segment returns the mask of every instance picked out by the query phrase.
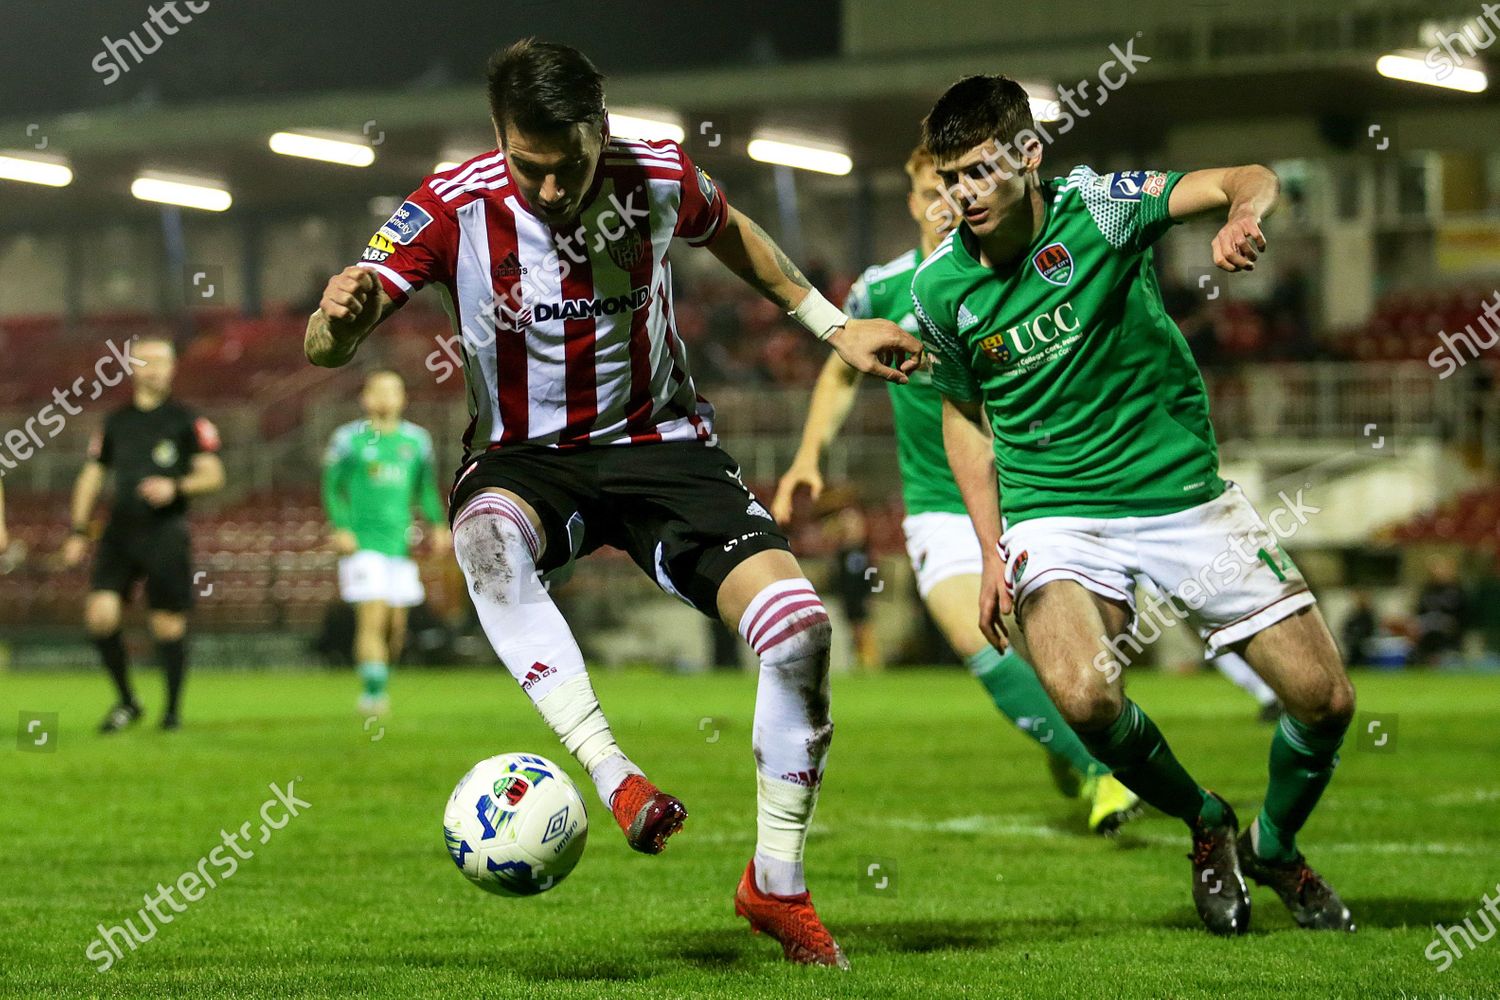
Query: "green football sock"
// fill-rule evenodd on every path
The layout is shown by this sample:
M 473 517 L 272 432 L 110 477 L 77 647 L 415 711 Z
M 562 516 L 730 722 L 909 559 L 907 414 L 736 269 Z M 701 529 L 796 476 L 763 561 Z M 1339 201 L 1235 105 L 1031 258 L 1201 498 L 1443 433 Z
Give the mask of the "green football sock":
M 370 697 L 379 697 L 385 693 L 389 672 L 386 664 L 379 662 L 365 662 L 358 667 L 358 674 L 363 683 L 365 694 Z
M 1102 730 L 1079 733 L 1080 738 L 1098 759 L 1111 767 L 1114 777 L 1155 808 L 1191 824 L 1200 820 L 1207 825 L 1216 825 L 1225 819 L 1221 803 L 1202 788 L 1179 763 L 1156 725 L 1135 703 L 1127 698 L 1123 710 L 1114 723 Z
M 1338 761 L 1338 751 L 1344 736 L 1344 728 L 1334 732 L 1318 732 L 1284 713 L 1272 739 L 1269 760 L 1269 782 L 1263 807 L 1257 818 L 1255 844 L 1256 854 L 1267 861 L 1282 863 L 1294 860 L 1297 855 L 1295 836 L 1305 823 L 1328 784 Z
M 1034 670 L 1013 648 L 1003 653 L 988 646 L 965 661 L 970 670 L 986 689 L 1001 712 L 1021 729 L 1053 754 L 1065 760 L 1087 778 L 1107 773 L 1109 769 L 1090 754 L 1078 737 L 1066 723 L 1038 679 Z

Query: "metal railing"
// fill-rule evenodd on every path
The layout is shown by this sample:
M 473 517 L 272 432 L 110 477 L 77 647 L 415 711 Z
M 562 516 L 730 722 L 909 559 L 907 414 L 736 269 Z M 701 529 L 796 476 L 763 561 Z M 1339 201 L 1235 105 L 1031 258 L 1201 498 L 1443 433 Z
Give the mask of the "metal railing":
M 1500 393 L 1476 381 L 1478 361 L 1446 381 L 1423 362 L 1324 363 L 1248 365 L 1206 373 L 1219 440 L 1231 445 L 1367 444 L 1376 434 L 1402 441 L 1433 440 L 1476 447 L 1489 468 L 1500 466 Z M 204 407 L 223 429 L 226 461 L 234 487 L 261 492 L 314 485 L 323 450 L 335 427 L 359 415 L 355 398 L 327 399 L 303 408 L 302 419 L 272 435 L 263 434 L 281 403 L 242 403 L 219 411 Z M 715 404 L 719 434 L 751 479 L 763 483 L 780 475 L 796 450 L 811 388 L 807 387 L 706 387 L 704 392 Z M 829 449 L 827 474 L 843 479 L 852 469 L 876 481 L 895 474 L 890 406 L 880 385 L 864 386 L 847 422 Z M 6 486 L 50 492 L 67 488 L 83 457 L 81 434 L 67 433 L 6 474 Z M 467 416 L 461 404 L 425 401 L 412 404 L 407 417 L 430 430 L 437 445 L 440 478 L 456 465 Z M 0 428 L 21 426 L 30 413 L 16 409 L 0 412 Z

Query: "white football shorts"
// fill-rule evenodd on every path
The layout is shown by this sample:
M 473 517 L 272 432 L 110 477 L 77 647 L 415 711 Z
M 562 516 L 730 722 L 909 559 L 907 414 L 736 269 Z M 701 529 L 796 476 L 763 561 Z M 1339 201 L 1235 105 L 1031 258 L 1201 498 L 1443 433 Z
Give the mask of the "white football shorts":
M 340 594 L 345 602 L 353 604 L 377 601 L 382 601 L 392 607 L 404 608 L 421 604 L 425 595 L 417 565 L 413 560 L 369 550 L 363 550 L 341 559 L 338 567 Z
M 943 580 L 959 575 L 979 575 L 983 569 L 980 543 L 968 515 L 948 512 L 925 512 L 906 516 L 901 522 L 908 553 L 916 578 L 920 596 L 925 601 L 935 586 Z
M 1039 517 L 1008 526 L 1001 539 L 1008 586 L 1019 611 L 1035 589 L 1055 580 L 1070 579 L 1097 595 L 1127 604 L 1134 619 L 1136 581 L 1150 582 L 1169 601 L 1166 611 L 1196 626 L 1211 656 L 1316 603 L 1301 573 L 1279 546 L 1279 539 L 1290 535 L 1314 508 L 1302 504 L 1300 497 L 1272 513 L 1270 528 L 1236 484 L 1228 483 L 1224 492 L 1214 500 L 1168 515 L 1117 518 Z

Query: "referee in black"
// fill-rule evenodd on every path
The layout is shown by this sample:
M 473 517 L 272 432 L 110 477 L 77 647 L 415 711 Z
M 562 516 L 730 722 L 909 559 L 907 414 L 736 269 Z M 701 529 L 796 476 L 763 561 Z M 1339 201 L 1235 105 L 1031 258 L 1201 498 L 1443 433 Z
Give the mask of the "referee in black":
M 220 490 L 225 480 L 216 428 L 170 397 L 176 355 L 171 341 L 148 337 L 131 345 L 133 400 L 108 416 L 103 433 L 92 439 L 89 457 L 76 480 L 70 504 L 72 533 L 63 549 L 64 564 L 76 567 L 87 554 L 92 514 L 107 473 L 113 471 L 114 493 L 109 519 L 99 539 L 85 611 L 85 624 L 116 687 L 119 700 L 102 722 L 100 732 L 114 732 L 138 720 L 143 715 L 129 681 L 127 657 L 121 634 L 121 609 L 138 580 L 145 579 L 151 632 L 159 652 L 167 683 L 167 703 L 160 727 L 168 731 L 179 727 L 179 704 L 186 666 L 184 640 L 194 588 L 187 518 L 187 499 Z

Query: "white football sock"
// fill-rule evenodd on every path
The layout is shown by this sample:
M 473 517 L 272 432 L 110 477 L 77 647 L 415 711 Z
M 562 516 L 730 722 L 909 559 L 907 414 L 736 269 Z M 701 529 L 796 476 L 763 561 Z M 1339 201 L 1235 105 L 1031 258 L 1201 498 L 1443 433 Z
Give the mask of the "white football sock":
M 538 536 L 521 510 L 509 497 L 482 492 L 469 502 L 455 520 L 452 541 L 479 619 L 494 650 L 567 749 L 587 769 L 605 806 L 628 775 L 642 773 L 618 748 L 590 684 L 579 646 L 537 574 Z
M 618 747 L 586 675 L 569 678 L 536 704 L 539 711 L 570 752 L 587 770 L 605 807 L 611 806 L 614 793 L 630 774 L 642 774 L 641 770 L 628 759 Z
M 806 890 L 802 861 L 807 832 L 813 815 L 833 726 L 829 712 L 829 660 L 830 626 L 827 612 L 807 579 L 791 579 L 771 584 L 751 601 L 739 624 L 739 630 L 761 659 L 752 739 L 757 765 L 757 843 L 754 859 L 759 890 L 778 895 L 795 895 Z
M 1257 703 L 1263 707 L 1275 701 L 1277 696 L 1272 688 L 1262 679 L 1242 656 L 1231 652 L 1223 652 L 1213 659 L 1213 663 L 1216 669 L 1229 680 L 1256 699 Z

